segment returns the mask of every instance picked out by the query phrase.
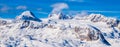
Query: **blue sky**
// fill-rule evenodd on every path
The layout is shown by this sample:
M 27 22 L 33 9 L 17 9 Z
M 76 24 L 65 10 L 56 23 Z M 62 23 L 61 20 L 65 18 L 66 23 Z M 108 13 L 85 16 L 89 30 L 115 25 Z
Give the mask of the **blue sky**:
M 14 18 L 18 15 L 19 15 L 24 11 L 29 10 L 33 12 L 37 17 L 42 18 L 46 18 L 48 15 L 50 13 L 56 9 L 61 11 L 67 14 L 75 14 L 79 13 L 83 11 L 87 11 L 89 14 L 92 13 L 102 14 L 109 17 L 114 17 L 119 19 L 120 17 L 120 0 L 0 0 L 0 17 L 3 18 Z M 61 4 L 63 5 L 60 5 Z

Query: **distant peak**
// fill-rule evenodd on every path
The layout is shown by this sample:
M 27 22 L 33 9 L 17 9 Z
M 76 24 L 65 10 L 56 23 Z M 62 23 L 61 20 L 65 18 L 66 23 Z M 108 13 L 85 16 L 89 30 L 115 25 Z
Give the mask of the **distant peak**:
M 105 16 L 101 14 L 91 14 L 87 17 L 90 18 L 105 18 Z
M 20 20 L 31 20 L 38 21 L 42 21 L 34 15 L 31 11 L 24 11 L 21 15 L 17 16 L 17 18 L 15 19 Z
M 33 13 L 30 11 L 25 11 L 20 15 L 23 16 L 34 17 L 35 17 Z
M 72 17 L 68 15 L 62 14 L 64 13 L 60 12 L 58 13 L 51 13 L 48 17 L 52 19 L 71 19 Z
M 93 13 L 88 16 L 93 17 L 102 17 L 100 16 L 104 17 L 103 16 L 102 14 L 95 14 Z

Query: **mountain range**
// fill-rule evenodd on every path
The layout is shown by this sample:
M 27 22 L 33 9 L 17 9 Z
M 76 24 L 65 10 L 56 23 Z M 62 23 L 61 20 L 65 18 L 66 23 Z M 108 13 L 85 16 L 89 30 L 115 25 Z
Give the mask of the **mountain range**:
M 60 12 L 61 13 L 52 13 L 48 15 L 48 18 L 38 18 L 30 11 L 25 11 L 20 15 L 18 16 L 14 19 L 6 19 L 0 18 L 0 47 L 119 47 L 120 45 L 120 20 L 113 18 L 105 17 L 104 15 L 100 14 L 91 14 L 86 16 L 82 16 L 82 17 L 79 15 L 72 17 L 74 16 L 67 15 Z

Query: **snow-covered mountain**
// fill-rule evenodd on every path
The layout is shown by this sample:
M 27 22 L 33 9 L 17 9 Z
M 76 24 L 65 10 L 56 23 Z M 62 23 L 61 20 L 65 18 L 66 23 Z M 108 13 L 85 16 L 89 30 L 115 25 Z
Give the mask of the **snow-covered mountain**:
M 22 14 L 16 17 L 17 20 L 28 20 L 39 21 L 40 23 L 41 20 L 35 16 L 34 15 L 32 12 L 28 11 L 24 11 Z
M 66 15 L 60 12 L 61 13 L 53 13 L 49 14 L 48 18 L 53 19 L 63 19 L 61 20 L 68 19 L 72 19 L 72 16 Z
M 48 18 L 40 19 L 34 16 L 32 12 L 28 11 L 26 11 L 14 19 L 0 19 L 0 47 L 119 47 L 120 45 L 120 20 L 119 20 L 112 18 L 105 17 L 104 15 L 98 14 L 91 14 L 87 16 L 81 17 L 72 17 L 68 15 L 64 15 L 60 13 L 58 14 L 50 14 Z

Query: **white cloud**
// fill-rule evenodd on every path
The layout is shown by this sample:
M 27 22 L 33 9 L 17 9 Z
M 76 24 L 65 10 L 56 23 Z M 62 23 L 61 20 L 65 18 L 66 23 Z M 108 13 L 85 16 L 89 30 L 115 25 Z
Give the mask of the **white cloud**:
M 81 15 L 88 15 L 88 12 L 86 11 L 81 11 Z
M 81 12 L 76 14 L 76 16 L 87 16 L 88 14 L 88 12 L 86 11 L 81 11 Z
M 39 12 L 37 13 L 44 14 L 49 14 L 46 12 Z
M 9 6 L 5 5 L 1 5 L 0 12 L 7 13 L 11 8 Z
M 20 10 L 18 9 L 22 10 L 26 10 L 27 8 L 27 6 L 21 5 L 19 6 L 17 6 L 16 9 L 17 9 Z
M 55 12 L 59 12 L 64 9 L 68 9 L 70 7 L 65 3 L 57 3 L 50 6 L 53 7 L 52 13 L 53 12 L 54 13 Z
M 76 2 L 85 2 L 85 0 L 66 0 L 64 1 Z

